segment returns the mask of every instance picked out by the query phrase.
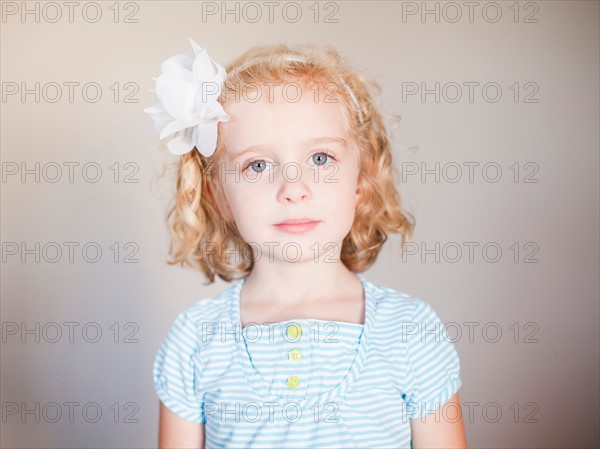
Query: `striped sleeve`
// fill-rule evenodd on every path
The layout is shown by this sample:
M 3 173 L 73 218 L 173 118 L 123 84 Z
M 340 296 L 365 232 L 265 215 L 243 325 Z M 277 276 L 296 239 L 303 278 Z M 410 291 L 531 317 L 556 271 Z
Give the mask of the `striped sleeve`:
M 411 407 L 410 418 L 415 419 L 442 407 L 457 391 L 462 383 L 460 376 L 460 363 L 458 355 L 453 343 L 448 335 L 444 324 L 433 309 L 426 302 L 419 300 L 416 307 L 412 323 L 414 327 L 408 339 L 408 353 L 412 370 L 412 387 L 409 395 Z
M 206 422 L 203 407 L 202 394 L 198 388 L 202 368 L 198 353 L 199 334 L 196 325 L 184 309 L 176 318 L 171 328 L 162 343 L 156 356 L 154 365 L 153 376 L 155 390 L 162 403 L 173 412 L 182 418 L 197 423 Z

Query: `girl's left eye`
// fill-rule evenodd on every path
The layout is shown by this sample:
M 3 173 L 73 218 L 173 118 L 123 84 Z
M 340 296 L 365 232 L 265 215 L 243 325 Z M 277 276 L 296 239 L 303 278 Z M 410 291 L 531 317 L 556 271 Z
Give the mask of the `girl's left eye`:
M 322 152 L 315 153 L 313 156 L 313 161 L 315 161 L 316 165 L 324 165 L 327 163 L 327 159 L 330 158 L 334 160 L 336 159 L 332 156 L 332 155 L 325 151 L 320 151 Z M 318 163 L 318 162 L 322 162 L 323 163 Z

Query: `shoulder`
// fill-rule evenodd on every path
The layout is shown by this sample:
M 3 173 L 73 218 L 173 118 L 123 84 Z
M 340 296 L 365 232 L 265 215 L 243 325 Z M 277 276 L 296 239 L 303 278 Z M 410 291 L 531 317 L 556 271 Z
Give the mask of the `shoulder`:
M 215 330 L 231 326 L 231 317 L 230 312 L 235 284 L 220 293 L 211 297 L 204 297 L 199 299 L 179 312 L 173 321 L 166 340 L 178 340 L 178 342 L 186 341 L 190 346 L 196 346 L 201 342 L 206 345 L 218 334 Z
M 432 309 L 428 303 L 419 297 L 410 294 L 404 291 L 380 285 L 371 281 L 367 281 L 366 286 L 375 306 L 376 314 L 378 321 L 392 320 L 397 323 L 398 320 L 407 321 L 419 315 Z
M 392 340 L 399 343 L 398 347 L 411 346 L 423 336 L 438 339 L 447 333 L 444 322 L 432 305 L 428 302 L 419 297 L 397 289 L 382 286 L 372 282 L 366 282 L 373 306 L 373 334 L 388 342 Z

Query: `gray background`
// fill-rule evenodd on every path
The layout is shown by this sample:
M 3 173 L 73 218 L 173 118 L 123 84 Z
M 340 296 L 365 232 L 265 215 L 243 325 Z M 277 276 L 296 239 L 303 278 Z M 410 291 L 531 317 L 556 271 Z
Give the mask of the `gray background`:
M 156 447 L 159 403 L 152 386 L 152 364 L 159 345 L 178 312 L 199 299 L 215 295 L 229 286 L 223 281 L 205 287 L 200 273 L 166 265 L 168 238 L 163 218 L 173 184 L 156 180 L 159 166 L 175 157 L 159 152 L 149 116 L 141 111 L 153 102 L 151 76 L 158 76 L 161 61 L 189 49 L 188 36 L 207 48 L 211 57 L 224 65 L 254 44 L 315 41 L 330 43 L 364 72 L 378 80 L 383 88 L 382 112 L 403 117 L 394 134 L 394 162 L 402 174 L 407 165 L 432 169 L 439 162 L 441 178 L 412 176 L 397 180 L 407 207 L 418 219 L 413 242 L 430 249 L 440 242 L 439 262 L 432 253 L 422 260 L 422 252 L 402 257 L 397 236 L 391 236 L 375 265 L 364 274 L 370 281 L 417 296 L 430 303 L 453 332 L 461 361 L 463 385 L 460 391 L 469 447 L 593 447 L 598 445 L 599 391 L 599 182 L 599 59 L 599 2 L 498 2 L 503 17 L 493 24 L 495 6 L 480 1 L 471 23 L 466 5 L 458 1 L 463 16 L 452 24 L 456 9 L 441 2 L 439 23 L 433 15 L 401 17 L 407 2 L 321 2 L 317 24 L 309 3 L 299 3 L 303 17 L 295 23 L 282 15 L 283 1 L 270 24 L 264 3 L 262 20 L 251 24 L 252 13 L 202 19 L 201 2 L 121 2 L 117 24 L 109 3 L 101 3 L 102 17 L 95 24 L 93 7 L 82 16 L 83 3 L 75 9 L 72 24 L 62 3 L 60 20 L 51 23 L 57 11 L 40 7 L 39 21 L 4 11 L 1 32 L 1 73 L 3 92 L 15 84 L 31 89 L 36 81 L 47 89 L 39 101 L 14 95 L 3 97 L 1 107 L 2 204 L 1 235 L 3 254 L 1 285 L 3 336 L 1 359 L 2 447 Z M 402 97 L 403 90 L 415 83 L 432 88 L 436 82 L 447 89 L 438 104 L 431 95 Z M 36 263 L 34 254 L 11 254 L 23 241 L 28 249 L 54 242 L 64 251 L 56 261 L 52 244 Z M 81 85 L 95 82 L 102 87 L 102 96 L 95 104 L 82 99 Z M 85 262 L 80 248 L 92 241 L 104 251 L 98 263 Z M 40 162 L 40 180 L 6 173 L 17 164 L 32 169 Z M 84 180 L 81 167 L 90 162 L 102 167 L 102 177 L 94 183 Z M 503 93 L 497 102 L 485 101 L 480 86 L 497 82 Z M 481 248 L 490 242 L 503 250 L 497 263 L 485 259 Z M 497 183 L 484 179 L 482 166 L 491 164 L 503 170 Z M 133 104 L 122 101 L 128 81 L 138 87 Z M 463 87 L 463 99 L 452 104 L 452 82 Z M 53 104 L 52 82 L 62 86 L 63 98 Z M 123 176 L 134 171 L 125 163 L 134 162 L 136 183 L 123 183 Z M 464 82 L 480 83 L 470 103 Z M 65 82 L 80 82 L 70 103 Z M 79 242 L 71 264 L 65 242 Z M 65 162 L 79 163 L 71 184 Z M 56 175 L 54 162 L 63 168 L 62 177 L 55 183 L 45 180 Z M 471 262 L 464 242 L 479 243 Z M 450 183 L 456 164 L 463 168 L 462 179 Z M 22 336 L 11 331 L 36 328 L 40 331 Z M 469 183 L 468 162 L 479 163 Z M 71 343 L 67 322 L 78 323 Z M 133 247 L 137 263 L 123 262 Z M 54 321 L 64 334 L 55 343 Z M 77 403 L 70 423 L 67 402 Z M 514 180 L 514 164 L 521 168 L 519 183 Z M 120 167 L 119 183 L 113 180 L 115 164 Z M 534 169 L 538 171 L 526 183 L 522 177 Z M 128 12 L 138 23 L 123 23 Z M 19 415 L 38 406 L 39 423 L 35 413 Z M 103 414 L 95 421 L 94 402 Z M 324 22 L 327 11 L 337 23 Z M 521 96 L 514 102 L 514 82 Z M 121 95 L 115 103 L 113 83 Z M 456 245 L 464 251 L 456 262 Z M 63 413 L 53 424 L 57 408 Z

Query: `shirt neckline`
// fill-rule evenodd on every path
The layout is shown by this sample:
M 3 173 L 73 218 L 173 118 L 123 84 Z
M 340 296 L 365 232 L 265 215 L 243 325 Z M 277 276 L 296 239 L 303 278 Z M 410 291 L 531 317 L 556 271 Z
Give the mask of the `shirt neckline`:
M 228 301 L 230 318 L 233 324 L 233 328 L 240 331 L 240 337 L 235 339 L 236 353 L 246 379 L 256 394 L 264 400 L 279 402 L 283 401 L 294 402 L 304 409 L 317 403 L 320 408 L 329 403 L 335 403 L 336 398 L 340 398 L 364 368 L 367 354 L 368 338 L 372 328 L 376 310 L 376 303 L 373 292 L 372 286 L 360 273 L 353 273 L 360 281 L 363 288 L 363 295 L 365 303 L 365 317 L 364 324 L 344 322 L 337 322 L 342 325 L 354 325 L 362 328 L 356 353 L 352 363 L 342 380 L 336 385 L 328 390 L 310 395 L 295 394 L 292 389 L 287 396 L 274 395 L 270 390 L 270 384 L 261 375 L 253 363 L 241 325 L 240 298 L 241 289 L 248 276 L 239 279 L 231 288 L 231 294 Z M 325 320 L 307 319 L 297 319 L 278 322 L 282 325 L 289 322 L 303 323 L 315 321 L 323 322 Z

